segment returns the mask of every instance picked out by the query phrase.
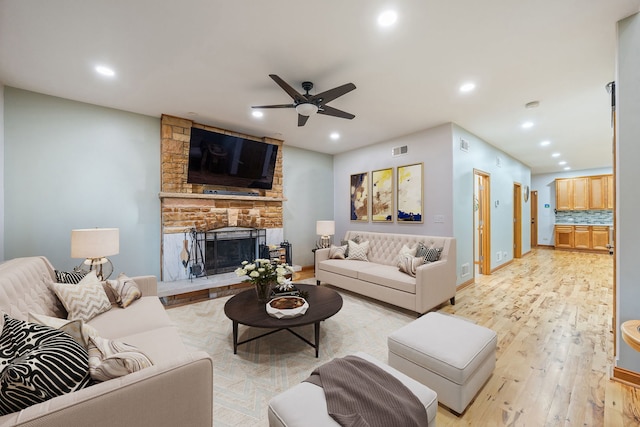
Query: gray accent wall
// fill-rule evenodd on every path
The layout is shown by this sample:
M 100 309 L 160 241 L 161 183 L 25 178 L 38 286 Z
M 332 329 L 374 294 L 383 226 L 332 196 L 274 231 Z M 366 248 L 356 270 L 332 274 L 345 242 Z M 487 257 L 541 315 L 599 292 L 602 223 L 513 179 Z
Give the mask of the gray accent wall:
M 616 198 L 617 207 L 616 220 L 617 224 L 616 235 L 617 281 L 617 324 L 615 328 L 617 336 L 617 366 L 631 371 L 640 372 L 640 355 L 623 341 L 620 332 L 620 324 L 628 320 L 640 319 L 640 284 L 638 266 L 638 253 L 640 253 L 640 229 L 637 218 L 640 207 L 638 162 L 640 158 L 640 83 L 638 77 L 640 73 L 640 14 L 634 14 L 618 23 L 617 87 L 617 111 Z
M 70 232 L 74 228 L 116 227 L 120 229 L 120 254 L 111 257 L 115 272 L 124 272 L 129 275 L 153 274 L 159 277 L 160 243 L 160 119 L 59 98 L 5 86 L 4 97 L 4 180 L 4 240 L 5 258 L 39 255 L 45 255 L 57 269 L 69 270 L 82 260 L 70 259 Z
M 316 234 L 316 221 L 333 219 L 334 204 L 333 193 L 333 156 L 285 145 L 283 147 L 283 159 L 284 195 L 287 200 L 283 203 L 284 238 L 292 244 L 293 253 L 292 260 L 294 264 L 302 266 L 312 266 L 314 262 L 313 251 L 319 238 Z

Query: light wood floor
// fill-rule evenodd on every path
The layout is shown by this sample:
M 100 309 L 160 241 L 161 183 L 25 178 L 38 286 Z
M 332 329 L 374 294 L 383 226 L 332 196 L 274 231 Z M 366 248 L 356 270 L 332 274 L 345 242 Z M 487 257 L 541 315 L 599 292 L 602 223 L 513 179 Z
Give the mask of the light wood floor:
M 440 310 L 463 316 L 496 331 L 499 337 L 496 368 L 492 376 L 465 413 L 459 418 L 440 405 L 437 417 L 437 426 L 640 426 L 640 390 L 609 380 L 613 364 L 612 305 L 613 261 L 610 255 L 535 249 L 530 253 L 488 276 L 477 276 L 476 283 L 456 293 L 456 306 L 446 304 Z M 298 278 L 308 276 L 310 272 L 302 272 Z

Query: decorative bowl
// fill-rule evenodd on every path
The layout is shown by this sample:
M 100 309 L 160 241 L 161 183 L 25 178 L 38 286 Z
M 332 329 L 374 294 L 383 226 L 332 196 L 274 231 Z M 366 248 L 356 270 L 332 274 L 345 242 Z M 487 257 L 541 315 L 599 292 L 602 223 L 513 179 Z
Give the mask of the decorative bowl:
M 292 318 L 305 314 L 309 306 L 308 302 L 303 298 L 295 296 L 282 296 L 274 298 L 266 304 L 266 311 L 271 316 L 280 319 Z

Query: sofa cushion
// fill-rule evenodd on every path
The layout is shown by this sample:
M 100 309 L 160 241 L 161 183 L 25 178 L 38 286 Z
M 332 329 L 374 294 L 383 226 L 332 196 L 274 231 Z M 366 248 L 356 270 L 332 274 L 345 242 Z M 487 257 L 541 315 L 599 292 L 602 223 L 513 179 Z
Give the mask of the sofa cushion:
M 84 321 L 88 321 L 97 315 L 106 311 L 110 310 L 112 306 L 104 290 L 101 282 L 97 281 L 96 282 L 84 284 L 67 284 L 50 282 L 50 284 L 67 311 L 69 320 L 80 319 Z
M 373 283 L 377 285 L 388 287 L 409 293 L 415 294 L 416 290 L 416 279 L 398 270 L 398 268 L 394 266 L 383 265 L 379 264 L 369 264 L 370 268 L 358 272 L 357 278 L 361 280 Z
M 175 358 L 180 357 L 189 352 L 183 341 L 177 328 L 169 326 L 135 334 L 118 337 L 118 340 L 134 346 L 144 352 L 155 364 L 159 364 L 175 360 Z
M 88 385 L 90 381 L 88 369 L 88 355 L 86 349 L 67 334 L 54 328 L 11 318 L 5 315 L 4 325 L 0 340 L 0 361 L 2 369 L 0 377 L 0 415 L 5 415 L 64 394 L 78 390 Z
M 123 273 L 120 273 L 116 280 L 107 280 L 107 286 L 111 288 L 115 296 L 116 302 L 120 307 L 125 308 L 131 304 L 135 300 L 141 298 L 141 292 L 135 281 L 130 278 Z
M 97 381 L 107 381 L 110 379 L 117 378 L 154 365 L 148 356 L 134 346 L 119 341 L 106 339 L 97 337 L 90 337 L 88 351 L 89 359 L 88 361 L 91 378 Z
M 354 278 L 358 278 L 358 273 L 359 271 L 368 269 L 372 267 L 372 264 L 360 261 L 350 260 L 333 260 L 330 259 L 320 262 L 318 267 L 322 270 L 346 276 Z
M 97 329 L 101 337 L 112 339 L 118 339 L 123 336 L 130 335 L 163 327 L 173 325 L 158 298 L 159 297 L 143 297 L 135 301 L 127 308 L 114 307 L 110 310 L 95 317 L 88 322 L 92 326 Z

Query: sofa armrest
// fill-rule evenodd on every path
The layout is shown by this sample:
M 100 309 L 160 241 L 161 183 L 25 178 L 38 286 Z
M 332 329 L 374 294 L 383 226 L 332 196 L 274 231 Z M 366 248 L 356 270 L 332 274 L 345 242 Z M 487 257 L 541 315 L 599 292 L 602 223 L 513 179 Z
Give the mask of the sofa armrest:
M 138 286 L 143 296 L 157 296 L 158 292 L 157 278 L 151 274 L 146 276 L 137 276 L 132 278 Z
M 173 361 L 150 367 L 123 377 L 103 382 L 87 388 L 34 405 L 20 412 L 0 418 L 0 425 L 63 427 L 74 425 L 83 425 L 95 427 L 131 426 L 175 426 L 188 424 L 192 426 L 213 426 L 213 359 L 204 351 L 197 351 L 180 357 Z
M 416 312 L 423 313 L 451 298 L 455 297 L 456 290 L 455 263 L 455 258 L 452 259 L 442 260 L 423 265 L 418 267 L 416 273 Z
M 318 266 L 320 262 L 324 261 L 329 259 L 330 248 L 320 248 L 315 251 L 315 267 L 316 271 L 318 270 Z

